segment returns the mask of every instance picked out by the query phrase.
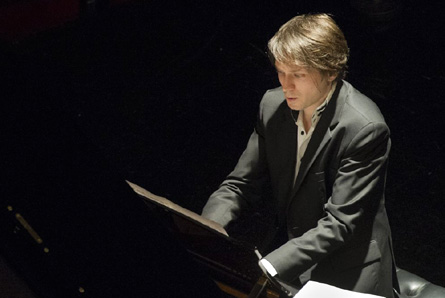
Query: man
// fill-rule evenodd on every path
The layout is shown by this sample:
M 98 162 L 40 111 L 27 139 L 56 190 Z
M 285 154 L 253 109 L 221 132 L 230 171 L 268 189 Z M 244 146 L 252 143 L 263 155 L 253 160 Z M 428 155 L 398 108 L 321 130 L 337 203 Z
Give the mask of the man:
M 310 279 L 350 290 L 393 298 L 393 285 L 397 286 L 391 244 L 391 234 L 384 204 L 384 192 L 390 142 L 389 130 L 377 106 L 343 79 L 345 73 L 349 51 L 344 35 L 331 17 L 325 14 L 299 15 L 284 24 L 268 43 L 270 57 L 276 68 L 281 87 L 267 91 L 261 102 L 257 124 L 240 159 L 234 170 L 211 196 L 203 210 L 203 216 L 219 223 L 226 227 L 237 218 L 244 207 L 260 203 L 263 185 L 271 185 L 276 215 L 275 247 L 259 262 L 262 269 L 284 281 L 299 287 Z

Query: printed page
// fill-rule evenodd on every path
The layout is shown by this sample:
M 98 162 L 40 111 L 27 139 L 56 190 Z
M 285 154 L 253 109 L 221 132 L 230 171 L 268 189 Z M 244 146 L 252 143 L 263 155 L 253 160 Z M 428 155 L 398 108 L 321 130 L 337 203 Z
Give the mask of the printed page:
M 293 298 L 315 298 L 313 297 L 320 298 L 383 298 L 385 297 L 368 294 L 359 293 L 347 290 L 345 290 L 329 285 L 313 281 L 309 281 Z

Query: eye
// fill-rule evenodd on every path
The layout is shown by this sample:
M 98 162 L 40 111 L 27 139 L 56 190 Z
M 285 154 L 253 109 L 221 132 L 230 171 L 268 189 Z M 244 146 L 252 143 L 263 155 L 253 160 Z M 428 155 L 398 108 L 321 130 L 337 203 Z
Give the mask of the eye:
M 294 77 L 297 78 L 301 78 L 305 77 L 305 74 L 299 73 L 294 73 Z

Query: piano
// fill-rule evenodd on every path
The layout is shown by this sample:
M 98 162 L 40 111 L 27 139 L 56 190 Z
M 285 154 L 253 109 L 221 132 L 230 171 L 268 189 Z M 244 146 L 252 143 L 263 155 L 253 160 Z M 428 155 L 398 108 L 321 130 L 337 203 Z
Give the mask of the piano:
M 214 237 L 214 232 L 208 230 L 198 231 L 186 228 L 183 217 L 162 208 L 156 212 L 130 187 L 125 178 L 107 164 L 87 137 L 70 125 L 60 125 L 61 119 L 35 122 L 28 118 L 30 124 L 5 132 L 4 139 L 8 141 L 2 165 L 0 220 L 0 296 L 14 298 L 129 297 L 247 297 L 255 295 L 256 289 L 261 288 L 259 297 L 279 297 L 277 290 L 268 285 L 257 264 L 258 260 L 248 245 L 225 236 Z

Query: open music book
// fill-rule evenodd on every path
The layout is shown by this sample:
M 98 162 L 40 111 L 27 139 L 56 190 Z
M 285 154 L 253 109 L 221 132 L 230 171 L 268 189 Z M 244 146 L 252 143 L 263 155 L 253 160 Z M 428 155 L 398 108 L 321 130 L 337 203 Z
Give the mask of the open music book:
M 262 274 L 262 272 L 258 265 L 258 259 L 255 253 L 256 247 L 252 244 L 230 237 L 224 228 L 219 224 L 174 203 L 166 198 L 156 195 L 141 187 L 131 182 L 127 181 L 128 185 L 142 198 L 150 212 L 148 216 L 153 216 L 159 219 L 183 246 L 192 257 L 199 263 L 204 264 L 204 268 L 210 268 L 210 275 L 214 276 L 216 280 L 220 280 L 227 283 L 234 282 L 249 290 Z
M 159 205 L 160 207 L 164 207 L 188 219 L 212 230 L 215 232 L 228 237 L 226 230 L 219 224 L 215 222 L 205 218 L 189 210 L 178 205 L 163 197 L 158 196 L 135 184 L 131 182 L 126 181 L 135 192 L 139 195 L 155 204 Z

